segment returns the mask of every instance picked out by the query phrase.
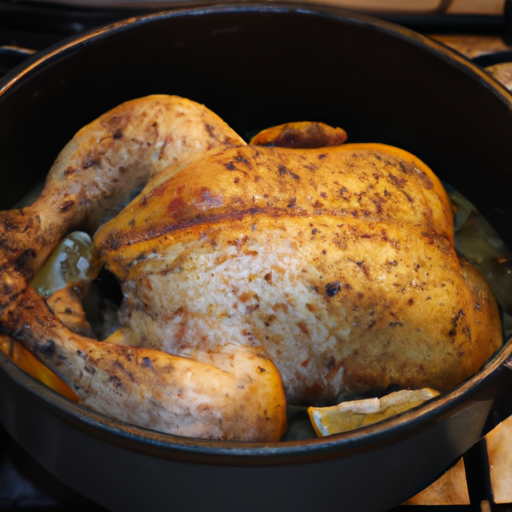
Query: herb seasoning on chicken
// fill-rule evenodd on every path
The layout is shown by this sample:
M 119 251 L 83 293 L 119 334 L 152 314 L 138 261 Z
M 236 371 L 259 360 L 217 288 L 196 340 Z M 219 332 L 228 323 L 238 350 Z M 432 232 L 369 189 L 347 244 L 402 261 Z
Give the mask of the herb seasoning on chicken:
M 0 321 L 6 330 L 72 387 L 84 405 L 119 419 L 161 431 L 205 438 L 276 441 L 286 429 L 286 404 L 327 404 L 396 387 L 449 389 L 477 371 L 502 343 L 499 315 L 494 299 L 482 276 L 455 252 L 451 206 L 441 183 L 426 165 L 406 151 L 379 144 L 344 144 L 345 132 L 315 123 L 294 123 L 256 137 L 249 146 L 212 112 L 193 102 L 178 97 L 152 96 L 123 104 L 82 129 L 59 155 L 40 198 L 27 209 L 2 213 Z M 79 335 L 66 327 L 27 283 L 64 235 L 76 228 L 95 232 L 94 241 L 101 260 L 123 283 L 122 329 L 102 342 Z M 104 224 L 104 216 L 124 201 L 137 186 L 145 187 L 123 210 Z M 280 146 L 292 138 L 299 143 Z

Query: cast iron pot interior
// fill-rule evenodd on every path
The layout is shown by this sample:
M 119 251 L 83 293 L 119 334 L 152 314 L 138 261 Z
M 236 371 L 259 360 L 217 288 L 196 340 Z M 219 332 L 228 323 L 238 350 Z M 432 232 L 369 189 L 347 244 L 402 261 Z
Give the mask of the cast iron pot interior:
M 334 9 L 290 5 L 237 4 L 173 11 L 116 24 L 36 55 L 0 81 L 0 156 L 3 185 L 0 189 L 0 206 L 8 209 L 44 177 L 59 151 L 80 127 L 122 101 L 154 93 L 178 94 L 206 104 L 246 138 L 264 127 L 288 121 L 317 120 L 346 128 L 351 142 L 384 142 L 413 152 L 477 206 L 510 248 L 512 208 L 508 193 L 511 173 L 512 105 L 509 94 L 481 70 L 440 45 L 404 29 Z M 422 489 L 509 412 L 503 389 L 512 384 L 506 361 L 512 351 L 510 342 L 493 358 L 483 371 L 445 396 L 390 421 L 326 439 L 264 444 L 210 442 L 160 434 L 114 422 L 65 400 L 26 375 L 1 355 L 0 419 L 11 435 L 37 460 L 69 486 L 111 510 L 203 510 L 212 505 L 225 510 L 315 510 L 338 503 L 340 510 L 365 511 L 388 510 Z

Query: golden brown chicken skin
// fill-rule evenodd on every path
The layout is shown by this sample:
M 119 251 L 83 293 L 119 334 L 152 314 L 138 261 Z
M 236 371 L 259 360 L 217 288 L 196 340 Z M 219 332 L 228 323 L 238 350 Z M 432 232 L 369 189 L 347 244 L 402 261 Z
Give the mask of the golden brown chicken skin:
M 59 155 L 49 174 L 45 189 L 33 205 L 25 209 L 2 212 L 0 216 L 0 322 L 4 331 L 22 344 L 69 385 L 84 406 L 119 420 L 167 433 L 204 438 L 256 441 L 278 441 L 286 429 L 285 395 L 279 374 L 263 348 L 231 345 L 206 350 L 206 362 L 174 355 L 150 348 L 129 346 L 112 341 L 101 342 L 82 336 L 66 327 L 64 318 L 37 294 L 29 283 L 64 235 L 75 229 L 88 229 L 91 233 L 136 188 L 168 166 L 184 162 L 216 147 L 245 144 L 243 140 L 217 116 L 204 106 L 180 97 L 158 95 L 127 102 L 105 114 L 79 131 Z
M 496 305 L 484 280 L 472 266 L 458 258 L 453 245 L 452 213 L 445 191 L 428 167 L 407 152 L 379 144 L 349 144 L 342 146 L 305 150 L 247 146 L 218 149 L 190 163 L 176 174 L 171 167 L 150 182 L 139 196 L 119 215 L 100 229 L 95 241 L 108 267 L 123 280 L 126 304 L 125 321 L 134 338 L 148 346 L 185 354 L 229 343 L 264 347 L 281 374 L 288 400 L 294 403 L 328 403 L 392 387 L 432 387 L 444 391 L 472 375 L 501 344 L 500 324 Z
M 123 104 L 82 129 L 59 155 L 40 198 L 30 208 L 1 214 L 0 319 L 4 331 L 20 342 L 72 387 L 84 405 L 116 419 L 169 433 L 207 438 L 258 441 L 279 441 L 286 428 L 286 403 L 327 403 L 395 387 L 448 389 L 474 373 L 501 344 L 500 321 L 495 301 L 480 273 L 455 254 L 450 204 L 441 183 L 427 166 L 404 150 L 377 144 L 334 145 L 343 141 L 339 130 L 322 130 L 329 146 L 311 149 L 271 147 L 284 131 L 269 132 L 263 138 L 268 147 L 247 144 L 212 112 L 202 106 L 179 97 L 153 96 Z M 123 327 L 102 343 L 67 328 L 47 303 L 28 284 L 63 235 L 76 228 L 96 231 L 95 243 L 106 266 L 121 279 L 124 297 L 120 315 Z M 101 225 L 135 188 L 145 184 L 142 192 L 111 220 Z

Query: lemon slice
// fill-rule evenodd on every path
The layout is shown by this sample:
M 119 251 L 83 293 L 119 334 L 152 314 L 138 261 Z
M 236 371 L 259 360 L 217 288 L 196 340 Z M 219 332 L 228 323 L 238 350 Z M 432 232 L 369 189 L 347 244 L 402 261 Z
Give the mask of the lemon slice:
M 31 352 L 26 349 L 19 343 L 6 335 L 0 335 L 0 350 L 19 367 L 31 376 L 37 379 L 55 391 L 75 402 L 79 402 L 79 398 L 70 387 L 55 374 L 34 357 Z
M 317 435 L 322 437 L 354 429 L 381 421 L 413 408 L 438 395 L 438 391 L 428 388 L 416 390 L 402 390 L 388 394 L 380 398 L 373 398 L 343 402 L 337 405 L 328 407 L 308 407 L 308 413 Z

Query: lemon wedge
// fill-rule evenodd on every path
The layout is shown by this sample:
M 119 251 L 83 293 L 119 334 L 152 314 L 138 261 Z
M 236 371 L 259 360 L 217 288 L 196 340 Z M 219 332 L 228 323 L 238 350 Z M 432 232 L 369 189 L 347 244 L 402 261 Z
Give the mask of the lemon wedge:
M 438 395 L 438 391 L 428 388 L 416 390 L 402 390 L 391 393 L 380 398 L 374 398 L 342 402 L 334 406 L 326 407 L 308 407 L 308 413 L 317 436 L 322 437 L 354 429 L 381 421 L 413 408 Z
M 0 350 L 19 367 L 31 376 L 35 378 L 62 395 L 75 402 L 79 402 L 79 398 L 70 387 L 55 374 L 45 366 L 38 360 L 26 349 L 19 343 L 6 335 L 0 335 Z

